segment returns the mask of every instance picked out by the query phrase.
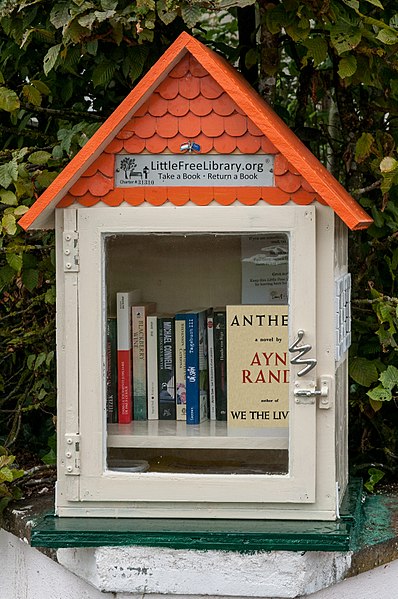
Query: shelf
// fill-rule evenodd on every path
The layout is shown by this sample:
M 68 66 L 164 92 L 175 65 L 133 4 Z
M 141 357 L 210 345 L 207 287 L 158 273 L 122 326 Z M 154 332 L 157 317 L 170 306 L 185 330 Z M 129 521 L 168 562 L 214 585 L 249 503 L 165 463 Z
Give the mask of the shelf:
M 164 421 L 153 420 L 149 421 L 136 421 L 129 424 L 108 424 L 108 432 L 107 443 L 108 447 L 161 448 L 172 448 L 203 449 L 207 448 L 224 449 L 288 449 L 288 428 L 277 428 L 237 429 L 228 427 L 226 422 L 212 421 L 206 421 L 198 425 L 188 425 L 183 421 Z

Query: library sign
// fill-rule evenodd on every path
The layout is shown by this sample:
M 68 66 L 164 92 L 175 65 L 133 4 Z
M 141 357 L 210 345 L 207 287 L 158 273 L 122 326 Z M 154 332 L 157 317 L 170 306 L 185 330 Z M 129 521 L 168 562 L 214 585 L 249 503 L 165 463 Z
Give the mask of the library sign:
M 120 154 L 115 156 L 115 187 L 160 186 L 174 187 L 183 186 L 235 186 L 241 184 L 246 186 L 265 187 L 273 186 L 274 155 L 229 155 L 209 154 L 205 155 L 191 154 L 178 155 Z

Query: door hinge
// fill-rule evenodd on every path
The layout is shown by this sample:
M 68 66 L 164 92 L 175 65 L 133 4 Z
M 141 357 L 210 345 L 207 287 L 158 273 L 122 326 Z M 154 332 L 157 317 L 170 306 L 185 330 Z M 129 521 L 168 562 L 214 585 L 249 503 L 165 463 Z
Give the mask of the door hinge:
M 294 389 L 295 403 L 300 404 L 314 404 L 317 396 L 319 399 L 319 408 L 323 409 L 327 409 L 331 407 L 332 394 L 333 388 L 333 377 L 326 375 L 321 377 L 320 378 L 320 388 L 317 388 L 315 380 L 304 380 L 296 381 L 294 385 Z
M 80 435 L 77 433 L 73 434 L 65 434 L 65 475 L 80 475 Z
M 63 244 L 64 272 L 79 272 L 79 246 L 78 233 L 75 231 L 65 231 L 63 234 Z

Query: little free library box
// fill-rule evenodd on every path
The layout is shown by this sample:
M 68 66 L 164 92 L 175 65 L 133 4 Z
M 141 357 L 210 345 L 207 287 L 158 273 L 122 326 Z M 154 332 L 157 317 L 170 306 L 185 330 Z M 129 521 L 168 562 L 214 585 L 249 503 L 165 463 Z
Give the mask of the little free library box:
M 348 480 L 347 453 L 347 351 L 350 344 L 350 276 L 347 271 L 347 231 L 369 227 L 372 220 L 237 72 L 218 55 L 184 32 L 171 46 L 19 222 L 27 230 L 55 227 L 57 252 L 58 464 L 56 514 L 60 516 L 88 516 L 336 520 Z

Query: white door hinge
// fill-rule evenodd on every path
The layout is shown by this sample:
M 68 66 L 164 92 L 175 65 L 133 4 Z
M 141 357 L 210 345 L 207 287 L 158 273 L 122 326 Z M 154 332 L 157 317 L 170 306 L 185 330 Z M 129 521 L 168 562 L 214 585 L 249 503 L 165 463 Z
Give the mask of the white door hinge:
M 79 246 L 78 233 L 75 231 L 65 231 L 63 234 L 63 244 L 64 272 L 79 272 Z
M 65 475 L 80 475 L 80 435 L 77 433 L 73 434 L 65 434 Z

